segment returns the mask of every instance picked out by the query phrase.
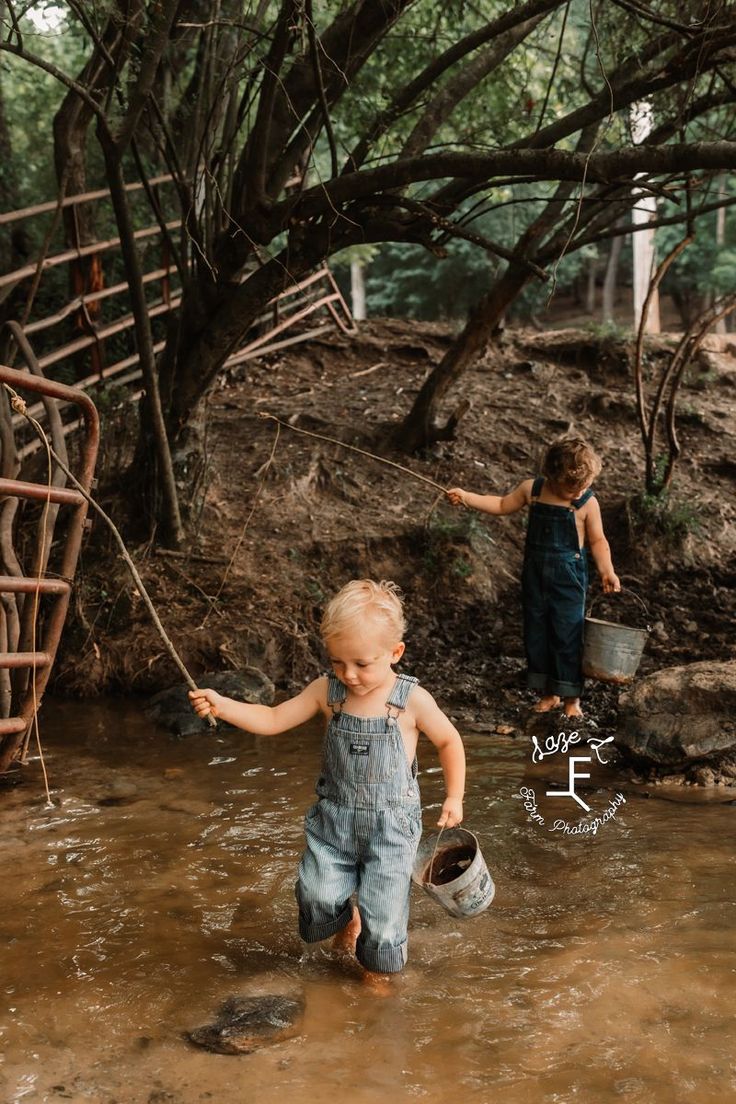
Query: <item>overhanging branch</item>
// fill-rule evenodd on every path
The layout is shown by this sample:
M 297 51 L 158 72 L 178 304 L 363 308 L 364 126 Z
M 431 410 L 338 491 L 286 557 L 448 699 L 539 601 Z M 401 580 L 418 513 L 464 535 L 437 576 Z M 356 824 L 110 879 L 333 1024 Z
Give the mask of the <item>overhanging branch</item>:
M 456 177 L 490 185 L 496 176 L 534 176 L 537 180 L 580 181 L 601 184 L 631 183 L 638 174 L 683 174 L 699 170 L 722 171 L 736 169 L 736 142 L 720 142 L 681 143 L 659 146 L 638 146 L 618 151 L 598 152 L 588 155 L 553 149 L 533 150 L 522 149 L 500 150 L 487 154 L 449 153 L 413 158 L 350 174 L 306 190 L 300 197 L 286 200 L 275 206 L 272 213 L 279 226 L 284 225 L 290 220 L 305 220 L 347 202 L 363 199 L 381 192 L 425 181 Z

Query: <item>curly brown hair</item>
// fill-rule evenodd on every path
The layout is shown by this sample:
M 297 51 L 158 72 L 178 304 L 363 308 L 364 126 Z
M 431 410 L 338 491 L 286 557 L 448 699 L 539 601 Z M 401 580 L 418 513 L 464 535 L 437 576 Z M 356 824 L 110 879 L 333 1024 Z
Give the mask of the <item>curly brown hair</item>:
M 567 436 L 555 440 L 548 448 L 544 457 L 541 470 L 542 474 L 555 489 L 568 494 L 581 489 L 593 481 L 602 469 L 602 462 L 588 442 L 578 436 Z

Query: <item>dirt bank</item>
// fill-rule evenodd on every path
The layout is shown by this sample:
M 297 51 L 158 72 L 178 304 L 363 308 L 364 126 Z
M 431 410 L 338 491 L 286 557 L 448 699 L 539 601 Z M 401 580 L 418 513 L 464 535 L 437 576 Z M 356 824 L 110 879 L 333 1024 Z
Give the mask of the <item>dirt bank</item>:
M 518 579 L 524 536 L 524 516 L 496 519 L 454 509 L 429 486 L 336 446 L 283 429 L 258 415 L 269 411 L 294 427 L 323 433 L 392 458 L 439 483 L 499 492 L 534 473 L 543 443 L 571 429 L 591 438 L 606 462 L 597 486 L 617 570 L 647 602 L 653 632 L 642 669 L 734 654 L 736 512 L 734 504 L 736 413 L 736 361 L 733 350 L 706 354 L 689 373 L 681 392 L 679 434 L 682 447 L 670 512 L 632 503 L 642 488 L 642 458 L 626 342 L 584 331 L 513 332 L 463 379 L 460 389 L 472 404 L 455 441 L 441 444 L 423 457 L 407 458 L 387 444 L 388 431 L 400 423 L 429 368 L 440 358 L 452 335 L 440 325 L 377 320 L 362 325 L 357 338 L 336 336 L 249 364 L 225 378 L 212 398 L 207 491 L 187 553 L 171 557 L 148 547 L 133 550 L 176 644 L 194 672 L 252 664 L 265 668 L 281 690 L 293 690 L 323 667 L 317 629 L 324 598 L 356 574 L 395 578 L 406 591 L 409 620 L 406 666 L 462 715 L 493 725 L 514 724 L 523 701 Z M 150 692 L 178 679 L 103 532 L 96 530 L 87 544 L 74 615 L 67 627 L 53 686 L 55 693 Z M 603 717 L 615 708 L 615 693 L 598 689 L 594 696 Z M 642 616 L 635 604 L 619 608 L 640 622 Z M 667 343 L 658 338 L 650 353 L 651 363 Z

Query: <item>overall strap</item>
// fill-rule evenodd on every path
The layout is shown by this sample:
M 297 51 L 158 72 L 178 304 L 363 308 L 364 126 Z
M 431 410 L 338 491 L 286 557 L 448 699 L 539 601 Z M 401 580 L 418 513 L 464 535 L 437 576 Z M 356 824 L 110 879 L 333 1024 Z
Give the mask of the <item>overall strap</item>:
M 544 477 L 539 476 L 535 478 L 531 491 L 531 496 L 533 502 L 539 497 L 544 483 Z
M 417 685 L 419 680 L 415 677 L 403 674 L 398 674 L 386 703 L 389 717 L 398 715 L 391 712 L 392 708 L 399 712 L 403 711 L 406 707 L 409 696 L 414 686 Z
M 592 488 L 588 488 L 578 499 L 572 501 L 572 506 L 574 509 L 578 509 L 584 505 L 595 493 Z
M 327 705 L 331 707 L 333 714 L 341 712 L 340 707 L 347 697 L 347 690 L 343 683 L 333 674 L 328 674 Z

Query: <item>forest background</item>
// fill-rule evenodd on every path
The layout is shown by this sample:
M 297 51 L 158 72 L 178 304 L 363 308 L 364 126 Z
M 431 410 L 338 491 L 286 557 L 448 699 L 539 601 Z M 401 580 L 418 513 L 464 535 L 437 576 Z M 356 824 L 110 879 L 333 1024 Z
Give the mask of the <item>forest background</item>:
M 626 421 L 624 453 L 644 449 L 646 464 L 633 463 L 617 507 L 629 519 L 633 501 L 669 536 L 692 533 L 693 523 L 667 496 L 681 445 L 645 405 L 660 386 L 704 388 L 718 374 L 711 363 L 689 378 L 697 347 L 708 328 L 726 325 L 736 285 L 734 85 L 735 5 L 631 0 L 531 0 L 521 4 L 391 0 L 250 2 L 179 0 L 17 5 L 3 0 L 0 52 L 0 194 L 4 212 L 58 197 L 57 207 L 38 219 L 1 223 L 2 270 L 13 271 L 66 246 L 83 250 L 76 263 L 3 287 L 2 319 L 37 320 L 67 302 L 123 280 L 134 326 L 106 342 L 110 360 L 136 355 L 144 378 L 139 416 L 109 387 L 96 395 L 107 421 L 101 481 L 133 539 L 153 548 L 243 551 L 224 592 L 217 572 L 186 576 L 209 608 L 236 594 L 253 615 L 264 585 L 272 585 L 276 606 L 285 563 L 275 556 L 270 582 L 258 584 L 250 538 L 276 539 L 279 500 L 306 534 L 307 554 L 290 533 L 291 567 L 302 576 L 301 606 L 318 606 L 332 573 L 303 569 L 302 555 L 347 566 L 347 553 L 318 545 L 310 518 L 360 504 L 355 528 L 368 543 L 381 529 L 380 480 L 335 466 L 334 455 L 282 441 L 268 463 L 269 436 L 256 417 L 259 402 L 346 441 L 406 460 L 448 482 L 463 465 L 489 464 L 477 417 L 490 396 L 526 412 L 503 444 L 509 459 L 533 465 L 528 443 L 604 411 Z M 327 261 L 343 274 L 364 272 L 370 314 L 448 323 L 442 329 L 363 330 L 361 335 L 223 376 L 228 357 L 256 329 L 271 299 Z M 105 584 L 90 571 L 71 649 L 96 657 L 99 688 L 157 681 L 129 666 L 151 651 L 150 636 L 129 649 L 137 603 L 114 585 L 97 536 Z M 673 305 L 667 319 L 692 338 L 678 361 L 677 341 L 650 346 L 630 340 L 614 302 L 630 295 L 629 249 L 642 213 L 656 234 L 661 290 Z M 490 574 L 468 526 L 441 520 L 441 534 L 472 549 L 438 553 L 437 532 L 410 522 L 401 529 L 412 560 L 478 585 L 473 601 L 500 596 L 500 579 L 513 577 L 516 537 Z M 290 634 L 291 660 L 275 645 L 234 620 L 216 647 L 199 637 L 200 658 L 264 658 L 296 681 L 316 645 L 307 612 Z M 572 353 L 508 346 L 503 326 L 541 322 L 549 305 L 578 298 L 595 323 Z M 165 249 L 182 306 L 159 316 L 152 308 L 159 289 L 144 273 Z M 227 516 L 244 478 L 260 509 L 243 545 L 243 502 Z M 239 484 L 211 447 L 216 435 L 242 456 Z M 70 383 L 89 372 L 82 358 L 69 357 L 51 373 Z M 99 188 L 110 191 L 110 203 L 63 206 L 65 198 Z M 220 399 L 229 380 L 238 416 L 231 427 Z M 721 440 L 707 462 L 732 479 Z M 541 386 L 552 425 L 530 416 Z M 102 259 L 90 246 L 117 236 L 121 248 Z M 102 301 L 92 325 L 103 325 L 121 305 Z M 126 192 L 125 183 L 165 177 L 168 183 Z M 532 388 L 518 389 L 510 379 L 526 363 Z M 136 229 L 154 222 L 155 241 L 136 239 Z M 43 332 L 35 341 L 38 354 L 60 338 Z M 62 337 L 72 339 L 79 320 L 66 315 Z M 165 601 L 174 608 L 173 587 L 158 579 Z M 381 540 L 396 539 L 384 516 Z M 336 390 L 319 392 L 326 374 Z
M 736 774 L 736 333 L 736 0 L 0 0 L 0 364 L 33 369 L 26 338 L 49 379 L 84 386 L 100 412 L 101 444 L 92 493 L 116 522 L 177 650 L 199 685 L 270 703 L 296 692 L 329 666 L 318 632 L 326 600 L 351 577 L 394 578 L 404 593 L 408 625 L 400 670 L 416 676 L 454 720 L 468 748 L 466 814 L 499 888 L 492 910 L 467 926 L 416 892 L 409 969 L 388 1001 L 360 982 L 357 969 L 299 942 L 292 883 L 324 734 L 316 723 L 271 739 L 201 723 L 109 531 L 95 516 L 73 571 L 61 559 L 83 507 L 0 386 L 0 800 L 3 854 L 0 1099 L 176 1104 L 249 1099 L 309 1101 L 348 1090 L 352 1101 L 431 1100 L 721 1102 L 733 1091 L 733 839 Z M 568 755 L 532 763 L 531 733 L 558 737 L 562 716 L 534 714 L 525 684 L 520 595 L 526 513 L 500 518 L 451 507 L 443 488 L 502 493 L 536 472 L 545 443 L 570 431 L 591 440 L 604 462 L 595 486 L 623 593 L 588 593 L 595 615 L 650 629 L 630 700 L 601 681 L 585 686 L 583 733 L 607 749 L 588 786 Z M 236 1059 L 190 1047 L 182 1035 L 210 1021 L 225 997 L 289 993 L 305 1008 L 292 1037 Z M 349 326 L 336 298 L 303 321 L 314 335 L 248 360 L 238 355 L 273 326 L 275 296 L 290 295 L 328 264 L 345 291 L 364 280 L 369 318 Z M 34 394 L 29 403 L 77 473 L 85 433 L 62 433 L 79 415 L 70 405 L 43 409 Z M 657 256 L 643 283 L 660 289 L 662 333 L 644 332 L 657 312 L 633 290 L 632 250 L 653 230 Z M 433 830 L 443 798 L 441 765 L 424 740 L 418 749 L 425 827 Z M 586 794 L 597 833 L 586 840 L 556 830 Z M 68 615 L 56 654 L 44 636 L 57 610 Z M 544 826 L 517 799 L 536 790 Z M 627 799 L 612 823 L 603 805 L 618 792 Z M 299 298 L 333 292 L 329 272 Z M 36 499 L 24 497 L 11 480 L 37 481 Z M 29 373 L 12 380 L 28 399 Z

